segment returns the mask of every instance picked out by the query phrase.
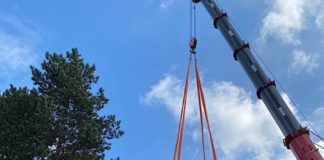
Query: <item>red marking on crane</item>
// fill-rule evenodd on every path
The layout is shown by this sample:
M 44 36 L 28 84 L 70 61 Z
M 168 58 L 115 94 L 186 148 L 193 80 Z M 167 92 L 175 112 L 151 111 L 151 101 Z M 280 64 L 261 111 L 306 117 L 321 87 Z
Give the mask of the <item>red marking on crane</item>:
M 292 140 L 300 135 L 304 134 L 308 134 L 309 136 L 309 130 L 306 128 L 302 128 L 293 133 L 288 135 L 288 137 L 287 135 L 283 141 L 284 145 L 289 149 L 290 149 L 289 145 Z
M 219 28 L 217 26 L 217 23 L 221 18 L 226 17 L 227 17 L 227 13 L 225 12 L 223 12 L 223 13 L 215 18 L 213 24 L 215 28 Z
M 301 160 L 321 160 L 323 159 L 317 148 L 316 148 L 314 144 L 311 140 L 309 135 L 309 131 L 305 128 L 302 128 L 291 134 L 286 137 L 284 141 L 286 146 L 287 145 L 288 145 L 287 148 L 290 148 L 293 152 L 296 157 Z
M 260 100 L 261 98 L 261 92 L 265 89 L 271 86 L 275 86 L 275 84 L 276 86 L 275 81 L 270 81 L 269 79 L 269 81 L 262 85 L 257 91 L 257 96 Z
M 236 60 L 238 60 L 237 56 L 239 52 L 245 48 L 250 48 L 250 47 L 249 43 L 244 43 L 243 45 L 238 48 L 234 50 L 233 54 L 234 60 L 238 61 Z

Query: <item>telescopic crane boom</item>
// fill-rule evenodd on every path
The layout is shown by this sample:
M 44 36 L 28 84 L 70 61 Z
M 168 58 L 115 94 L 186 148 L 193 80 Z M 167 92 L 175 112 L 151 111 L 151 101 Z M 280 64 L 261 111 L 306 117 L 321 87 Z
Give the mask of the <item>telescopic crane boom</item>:
M 228 15 L 212 0 L 193 0 L 194 4 L 195 3 L 201 2 L 207 10 L 213 20 L 214 27 L 218 29 L 224 37 L 227 42 L 233 51 L 233 56 L 234 60 L 238 61 L 241 65 L 257 90 L 256 94 L 259 99 L 262 99 L 267 108 L 282 132 L 285 137 L 286 138 L 282 141 L 287 148 L 292 150 L 295 156 L 299 160 L 323 160 L 323 159 L 318 150 L 313 143 L 310 138 L 309 132 L 307 128 L 302 127 L 290 110 L 276 88 L 275 81 L 270 80 L 257 61 L 251 52 L 249 44 L 244 41 L 240 36 L 233 26 L 228 18 Z

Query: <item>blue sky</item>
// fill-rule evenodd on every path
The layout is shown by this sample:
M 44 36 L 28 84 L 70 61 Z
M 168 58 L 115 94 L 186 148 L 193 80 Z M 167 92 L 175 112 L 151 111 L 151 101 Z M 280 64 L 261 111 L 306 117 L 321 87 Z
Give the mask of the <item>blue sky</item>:
M 78 48 L 86 62 L 96 64 L 100 79 L 97 86 L 103 86 L 106 90 L 106 94 L 111 100 L 101 114 L 116 114 L 122 121 L 122 126 L 126 133 L 121 139 L 113 142 L 113 148 L 106 155 L 107 159 L 119 156 L 126 160 L 162 160 L 171 159 L 174 147 L 186 67 L 188 58 L 189 20 L 189 0 L 181 0 L 91 1 L 43 1 L 39 0 L 25 1 L 0 0 L 0 63 L 1 91 L 8 87 L 10 83 L 20 86 L 31 86 L 29 65 L 39 66 L 46 51 L 64 53 L 74 47 Z M 286 95 L 292 97 L 306 116 L 320 133 L 324 135 L 324 75 L 323 57 L 324 51 L 324 2 L 320 0 L 276 0 L 270 1 L 248 0 L 232 1 L 218 0 L 242 33 L 245 39 L 249 42 L 286 89 L 287 93 L 281 91 L 288 104 L 291 104 Z M 197 9 L 198 58 L 212 126 L 219 157 L 226 160 L 235 159 L 241 160 L 248 159 L 265 160 L 269 159 L 291 160 L 293 155 L 282 146 L 283 137 L 261 101 L 257 100 L 253 86 L 238 63 L 233 60 L 231 51 L 220 33 L 212 27 L 212 21 L 202 6 L 198 4 Z M 189 104 L 183 154 L 184 159 L 199 159 L 201 155 L 198 127 L 194 83 L 192 75 L 189 92 Z M 295 107 L 290 106 L 303 125 L 305 121 Z M 313 140 L 324 145 L 317 139 Z

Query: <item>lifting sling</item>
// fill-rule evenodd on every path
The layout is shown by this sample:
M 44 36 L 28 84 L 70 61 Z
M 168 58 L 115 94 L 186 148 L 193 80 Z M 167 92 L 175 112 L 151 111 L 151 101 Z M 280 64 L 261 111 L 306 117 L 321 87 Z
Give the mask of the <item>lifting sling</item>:
M 192 56 L 194 56 L 195 64 L 196 86 L 197 86 L 198 102 L 200 122 L 201 137 L 202 145 L 203 153 L 202 151 L 203 156 L 203 160 L 206 160 L 206 158 L 204 128 L 204 117 L 205 119 L 208 131 L 210 141 L 211 149 L 213 160 L 217 160 L 216 151 L 213 138 L 209 120 L 204 94 L 202 86 L 198 69 L 198 63 L 196 57 L 196 49 L 197 45 L 196 32 L 196 11 L 195 13 L 196 8 L 195 4 L 193 5 L 191 4 L 199 2 L 194 1 L 190 3 L 190 39 L 189 43 L 190 49 L 190 58 L 189 58 L 184 89 L 183 96 L 181 111 L 180 116 L 177 136 L 174 153 L 173 160 L 181 160 L 182 143 L 183 139 L 185 120 L 186 109 L 187 105 L 186 106 L 187 101 L 188 89 L 189 78 L 190 70 L 192 62 Z
M 205 142 L 204 131 L 204 118 L 207 125 L 208 132 L 210 141 L 213 160 L 217 159 L 216 153 L 216 149 L 214 144 L 214 140 L 213 138 L 209 120 L 204 94 L 202 86 L 198 69 L 198 63 L 196 59 L 196 55 L 194 55 L 195 57 L 195 67 L 196 81 L 198 97 L 198 102 L 199 112 L 200 122 L 201 136 L 203 151 L 203 160 L 206 160 Z M 185 83 L 183 97 L 181 110 L 177 136 L 175 148 L 174 153 L 173 160 L 180 160 L 181 158 L 182 144 L 184 131 L 185 117 L 187 104 L 188 87 L 190 70 L 192 61 L 191 57 L 188 62 L 188 66 L 187 70 Z

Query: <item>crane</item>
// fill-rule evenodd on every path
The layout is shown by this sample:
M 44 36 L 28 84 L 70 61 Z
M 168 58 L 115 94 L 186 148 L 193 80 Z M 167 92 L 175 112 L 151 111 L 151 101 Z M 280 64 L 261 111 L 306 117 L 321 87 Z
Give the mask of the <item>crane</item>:
M 225 12 L 212 0 L 191 0 L 195 3 L 201 2 L 212 18 L 214 27 L 218 29 L 221 33 L 233 51 L 233 58 L 240 63 L 255 87 L 257 91 L 256 92 L 257 97 L 263 101 L 284 136 L 283 144 L 289 149 L 291 149 L 293 153 L 298 160 L 323 160 L 323 158 L 310 138 L 309 130 L 301 125 L 288 107 L 276 88 L 276 83 L 268 77 L 260 65 L 251 52 L 250 45 L 242 39 L 230 21 L 226 12 Z

